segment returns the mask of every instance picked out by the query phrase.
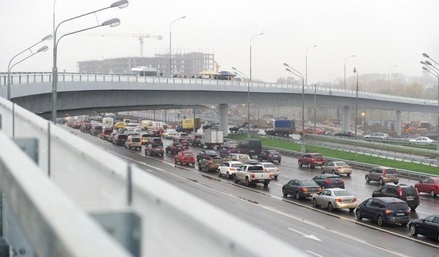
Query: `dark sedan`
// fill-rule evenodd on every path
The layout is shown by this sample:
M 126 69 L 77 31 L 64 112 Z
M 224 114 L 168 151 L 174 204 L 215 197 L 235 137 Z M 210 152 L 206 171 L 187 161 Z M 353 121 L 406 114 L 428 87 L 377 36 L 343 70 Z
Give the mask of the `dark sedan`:
M 259 161 L 266 161 L 271 162 L 276 161 L 279 163 L 281 163 L 281 157 L 280 153 L 276 150 L 264 150 L 258 157 Z
M 302 179 L 291 179 L 287 184 L 283 185 L 282 190 L 284 197 L 286 197 L 289 195 L 294 195 L 297 200 L 302 199 L 300 198 L 310 197 L 315 194 L 321 191 L 322 189 L 317 183 L 312 180 Z
M 218 157 L 218 153 L 216 151 L 212 150 L 206 150 L 204 149 L 200 151 L 196 156 L 196 161 L 198 162 L 204 158 L 211 157 Z
M 431 215 L 423 219 L 419 219 L 413 220 L 408 224 L 409 232 L 411 236 L 416 236 L 419 234 L 423 235 L 430 238 L 435 239 L 439 241 L 439 215 Z
M 342 131 L 335 133 L 334 136 L 345 137 L 355 137 L 355 134 L 353 132 L 349 131 Z
M 313 179 L 320 187 L 325 188 L 345 188 L 344 180 L 338 175 L 334 174 L 326 174 L 326 173 L 314 177 Z
M 170 154 L 175 155 L 179 152 L 185 149 L 185 148 L 182 144 L 177 141 L 174 141 L 174 142 L 166 146 L 165 151 L 165 152 Z
M 366 200 L 357 206 L 355 213 L 356 219 L 361 221 L 364 218 L 371 220 L 376 221 L 379 226 L 383 226 L 385 224 L 400 224 L 405 225 L 410 222 L 410 210 L 406 202 L 396 198 L 390 197 L 374 197 Z

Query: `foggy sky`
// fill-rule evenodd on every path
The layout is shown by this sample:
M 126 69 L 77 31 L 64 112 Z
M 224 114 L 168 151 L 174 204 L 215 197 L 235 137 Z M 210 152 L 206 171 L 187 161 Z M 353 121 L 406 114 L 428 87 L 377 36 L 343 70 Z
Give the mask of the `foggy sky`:
M 343 67 L 345 58 L 352 55 L 356 57 L 347 59 L 347 76 L 353 76 L 353 67 L 357 68 L 359 75 L 373 73 L 401 73 L 407 76 L 422 76 L 422 69 L 419 61 L 423 60 L 421 55 L 424 51 L 439 62 L 439 36 L 437 28 L 439 21 L 439 1 L 435 0 L 344 0 L 281 0 L 263 1 L 225 0 L 221 1 L 197 0 L 162 0 L 158 1 L 132 0 L 126 9 L 114 8 L 61 25 L 58 35 L 93 26 L 115 17 L 121 19 L 121 25 L 113 28 L 105 27 L 66 37 L 60 41 L 58 52 L 58 71 L 78 72 L 77 62 L 120 57 L 139 56 L 139 39 L 133 34 L 150 34 L 151 38 L 144 39 L 144 56 L 168 53 L 170 22 L 182 16 L 187 16 L 172 25 L 172 53 L 185 53 L 195 51 L 214 53 L 221 70 L 231 70 L 232 65 L 249 76 L 249 61 L 250 37 L 264 31 L 264 35 L 252 39 L 252 78 L 274 83 L 278 78 L 290 76 L 281 65 L 285 62 L 305 74 L 305 49 L 314 45 L 319 46 L 308 50 L 308 83 L 327 82 L 336 82 L 343 79 Z M 9 61 L 16 54 L 42 39 L 46 35 L 52 33 L 54 0 L 0 0 L 0 18 L 2 22 L 0 29 L 0 72 L 6 72 Z M 55 6 L 56 24 L 66 19 L 111 5 L 114 0 L 56 0 Z M 32 49 L 37 49 L 45 44 L 49 45 L 49 51 L 38 54 L 14 67 L 13 71 L 51 71 L 53 41 L 45 42 Z M 156 40 L 157 35 L 163 36 L 163 40 Z

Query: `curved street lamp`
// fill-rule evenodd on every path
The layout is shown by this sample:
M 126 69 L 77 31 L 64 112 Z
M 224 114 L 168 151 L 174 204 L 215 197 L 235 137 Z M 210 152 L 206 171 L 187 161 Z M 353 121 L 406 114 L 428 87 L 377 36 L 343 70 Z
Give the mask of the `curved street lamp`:
M 288 63 L 283 63 L 283 64 L 286 68 L 287 66 L 286 71 L 291 73 L 300 78 L 301 78 L 302 82 L 302 127 L 301 146 L 301 152 L 304 153 L 306 152 L 305 145 L 305 121 L 305 117 L 304 113 L 305 109 L 305 100 L 304 98 L 305 94 L 304 92 L 305 84 L 303 75 L 298 71 L 287 64 Z
M 187 16 L 182 16 L 182 17 L 175 19 L 170 23 L 169 30 L 169 55 L 170 53 L 169 60 L 169 64 L 170 62 L 169 69 L 169 77 L 172 78 L 172 35 L 171 31 L 173 23 L 179 20 L 187 18 L 185 17 Z
M 359 81 L 359 75 L 358 71 L 354 66 L 353 72 L 356 73 L 357 77 L 356 84 L 356 99 L 355 104 L 356 102 L 355 113 L 355 128 L 354 132 L 355 136 L 355 139 L 357 139 L 357 135 L 358 111 L 358 99 Z
M 428 55 L 429 54 L 423 53 L 422 56 L 427 58 L 436 64 L 434 65 L 432 63 L 427 60 L 424 62 L 420 61 L 422 62 L 420 63 L 425 65 L 422 68 L 423 70 L 428 72 L 432 75 L 437 78 L 438 84 L 438 104 L 437 123 L 436 128 L 438 133 L 437 144 L 437 151 L 439 154 L 439 68 L 435 66 L 435 65 L 439 65 L 439 63 L 437 62 Z
M 389 67 L 388 68 L 387 79 L 387 83 L 389 83 L 390 79 L 390 69 L 397 67 L 396 63 L 395 65 L 393 65 Z
M 308 86 L 307 81 L 307 65 L 308 61 L 307 63 L 308 50 L 313 49 L 311 48 L 316 48 L 317 46 L 318 45 L 314 45 L 312 46 L 307 48 L 306 51 L 306 57 L 305 72 L 305 85 Z
M 9 61 L 8 68 L 8 75 L 7 94 L 7 100 L 10 100 L 10 87 L 11 85 L 10 72 L 12 69 L 12 67 L 21 62 L 29 58 L 37 53 L 42 52 L 47 50 L 48 49 L 43 50 L 41 49 L 45 47 L 38 49 L 35 53 L 30 49 L 42 42 L 47 40 L 47 41 L 52 39 L 52 34 L 49 34 L 41 39 L 41 40 L 22 51 L 12 57 L 13 58 Z M 12 62 L 15 58 L 28 50 L 31 52 L 31 55 L 23 59 L 11 66 Z
M 355 57 L 355 55 L 353 55 L 346 57 L 344 60 L 344 88 L 346 91 L 346 61 L 347 59 Z
M 247 79 L 248 82 L 247 87 L 247 122 L 248 132 L 247 130 L 248 135 L 248 139 L 250 139 L 250 104 L 250 100 L 249 96 L 250 88 L 251 79 L 245 74 L 234 67 L 231 69 L 235 71 L 235 74 L 239 75 Z
M 109 6 L 90 12 L 80 15 L 61 21 L 56 27 L 54 31 L 53 38 L 54 36 L 53 57 L 52 80 L 52 122 L 56 124 L 57 108 L 57 84 L 58 78 L 57 55 L 57 46 L 60 39 L 66 36 L 99 27 L 104 26 L 109 26 L 114 27 L 120 24 L 120 19 L 112 19 L 105 22 L 99 25 L 80 30 L 65 34 L 58 40 L 56 38 L 57 32 L 59 28 L 63 23 L 83 17 L 92 14 L 108 9 L 117 7 L 120 9 L 127 7 L 129 3 L 127 0 L 121 0 L 115 2 Z M 53 18 L 55 18 L 55 13 L 53 10 Z

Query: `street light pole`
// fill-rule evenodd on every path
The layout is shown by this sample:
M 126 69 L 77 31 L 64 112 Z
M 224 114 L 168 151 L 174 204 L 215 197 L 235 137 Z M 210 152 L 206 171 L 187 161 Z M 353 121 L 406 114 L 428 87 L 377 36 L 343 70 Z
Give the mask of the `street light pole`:
M 357 134 L 358 112 L 358 98 L 359 82 L 359 76 L 358 71 L 355 67 L 353 71 L 357 75 L 356 88 L 356 98 L 355 117 L 355 128 L 354 132 L 355 136 L 355 139 L 357 139 Z
M 308 50 L 312 49 L 313 48 L 317 47 L 317 45 L 313 45 L 313 46 L 307 48 L 306 51 L 306 56 L 305 71 L 305 85 L 308 86 L 307 79 L 307 65 L 308 61 L 307 63 Z
M 438 65 L 439 65 L 439 63 L 437 62 L 428 55 L 429 54 L 423 53 L 422 55 L 435 63 L 436 64 L 434 65 L 429 62 L 428 60 L 424 62 L 427 65 L 423 66 L 423 70 L 427 71 L 428 72 L 437 78 L 438 84 L 438 106 L 437 121 L 436 128 L 438 133 L 437 144 L 437 151 L 439 154 L 439 68 L 436 67 L 435 65 Z
M 182 17 L 175 19 L 170 23 L 169 32 L 169 55 L 170 53 L 169 60 L 169 64 L 170 62 L 169 69 L 169 77 L 172 78 L 172 33 L 171 31 L 173 23 L 179 20 L 187 18 L 185 17 L 187 16 L 182 16 Z
M 250 139 L 250 84 L 252 84 L 252 41 L 254 37 L 260 36 L 264 34 L 264 30 L 263 32 L 253 35 L 250 39 L 250 45 L 249 43 L 250 53 L 250 59 L 249 57 L 250 63 L 250 68 L 249 66 L 250 74 L 248 87 L 247 94 L 247 117 L 248 135 L 248 139 Z
M 346 61 L 347 59 L 355 57 L 355 55 L 353 55 L 346 57 L 344 60 L 344 88 L 346 91 Z
M 22 51 L 17 54 L 13 56 L 9 62 L 8 67 L 8 75 L 7 94 L 7 100 L 10 100 L 11 96 L 11 89 L 10 87 L 11 85 L 10 70 L 12 70 L 12 67 L 21 62 L 29 58 L 37 53 L 42 52 L 47 50 L 48 49 L 42 50 L 43 48 L 38 49 L 36 53 L 32 52 L 31 48 L 32 48 L 37 45 L 44 41 L 52 39 L 52 34 L 50 34 L 46 36 L 41 40 Z M 29 50 L 31 54 L 31 55 L 23 59 L 11 66 L 13 60 L 20 55 Z
M 65 34 L 57 40 L 56 38 L 57 32 L 59 28 L 63 23 L 83 17 L 92 14 L 111 8 L 117 7 L 121 9 L 127 7 L 129 3 L 127 0 L 121 0 L 114 3 L 107 7 L 103 8 L 90 12 L 77 16 L 61 21 L 56 27 L 54 31 L 53 38 L 54 38 L 53 55 L 52 81 L 52 103 L 51 101 L 52 107 L 52 122 L 56 124 L 57 110 L 57 86 L 58 78 L 57 55 L 57 49 L 58 43 L 60 39 L 66 36 L 99 27 L 104 26 L 109 26 L 114 27 L 120 24 L 120 19 L 112 19 L 105 22 L 99 25 L 80 30 Z
M 304 153 L 306 152 L 305 145 L 305 121 L 305 117 L 304 112 L 305 108 L 305 97 L 304 99 L 305 94 L 304 90 L 305 88 L 305 84 L 303 75 L 298 71 L 290 66 L 286 63 L 283 64 L 286 68 L 287 66 L 286 71 L 287 71 L 302 79 L 302 127 L 301 146 L 301 152 Z
M 392 65 L 394 66 L 390 66 L 388 69 L 387 78 L 387 84 L 389 84 L 390 78 L 390 69 L 398 66 L 396 65 Z

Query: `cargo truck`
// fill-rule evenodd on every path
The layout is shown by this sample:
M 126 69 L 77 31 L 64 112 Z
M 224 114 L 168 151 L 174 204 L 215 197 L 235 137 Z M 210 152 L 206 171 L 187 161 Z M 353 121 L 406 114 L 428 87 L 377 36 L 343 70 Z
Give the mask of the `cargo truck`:
M 185 132 L 189 134 L 189 133 L 193 131 L 197 131 L 201 126 L 201 120 L 200 118 L 197 118 L 193 119 L 182 119 L 180 124 L 176 127 L 176 131 L 179 132 Z
M 274 127 L 271 129 L 264 130 L 267 135 L 277 136 L 281 136 L 288 137 L 295 132 L 295 121 L 293 120 L 276 120 L 274 123 Z
M 209 149 L 213 149 L 213 148 L 221 146 L 224 142 L 223 135 L 223 131 L 220 130 L 208 129 L 206 131 L 205 129 L 203 136 L 201 140 L 201 145 L 203 148 L 205 147 Z

